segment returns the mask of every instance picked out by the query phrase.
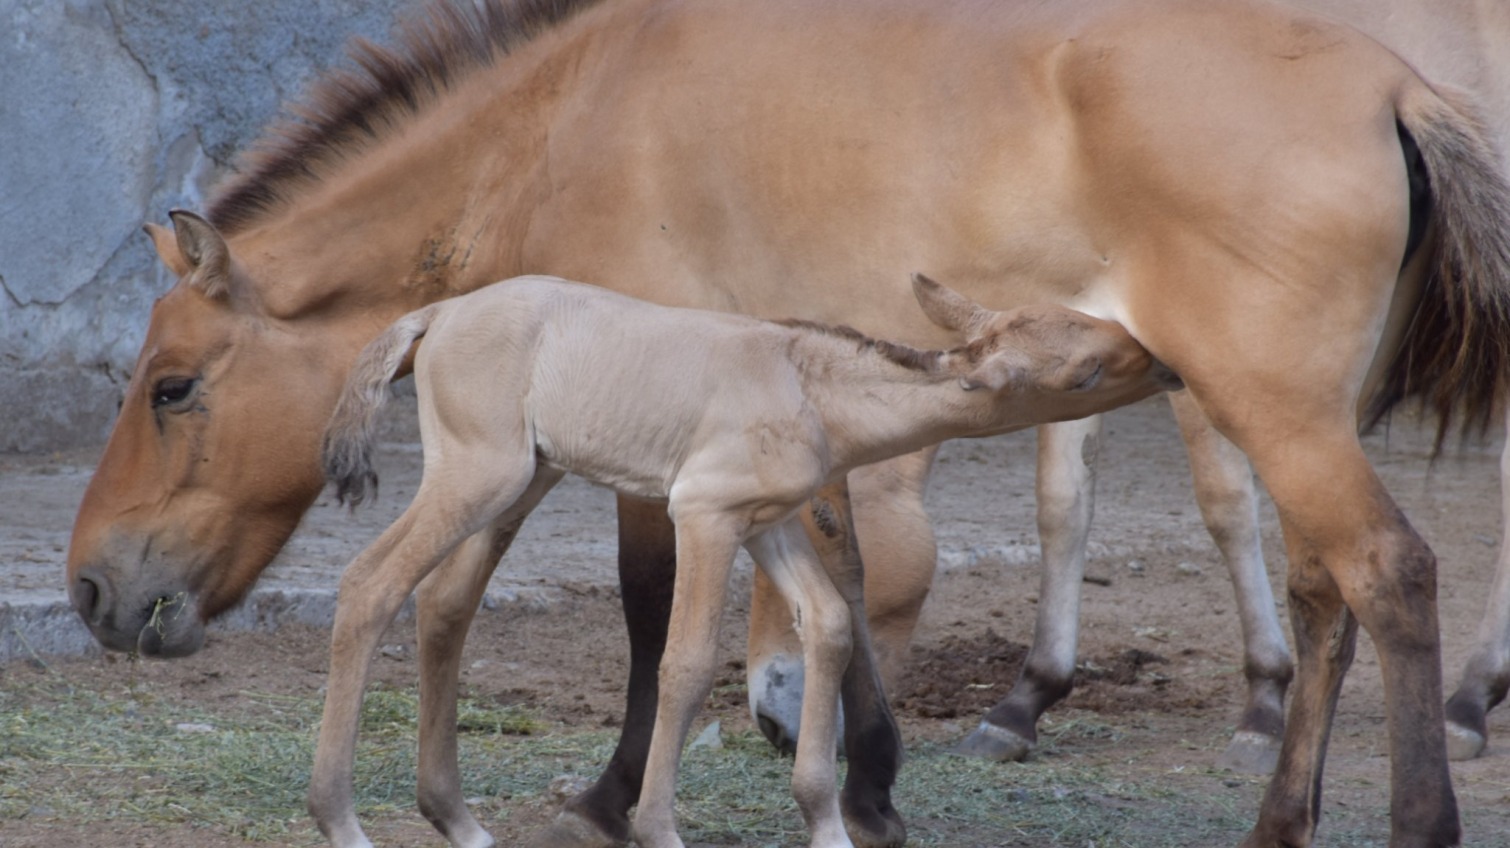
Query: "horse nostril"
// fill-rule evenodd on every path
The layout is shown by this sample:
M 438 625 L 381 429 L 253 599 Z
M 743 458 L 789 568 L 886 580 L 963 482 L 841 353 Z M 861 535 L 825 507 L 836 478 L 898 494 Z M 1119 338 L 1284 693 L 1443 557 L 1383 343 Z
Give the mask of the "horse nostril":
M 758 727 L 771 744 L 782 754 L 794 755 L 796 751 L 796 739 L 795 735 L 789 737 L 783 725 L 765 714 L 757 714 L 757 721 Z
M 102 593 L 100 584 L 93 578 L 81 575 L 75 582 L 72 594 L 73 605 L 80 615 L 88 622 L 92 624 L 97 623 L 99 619 Z

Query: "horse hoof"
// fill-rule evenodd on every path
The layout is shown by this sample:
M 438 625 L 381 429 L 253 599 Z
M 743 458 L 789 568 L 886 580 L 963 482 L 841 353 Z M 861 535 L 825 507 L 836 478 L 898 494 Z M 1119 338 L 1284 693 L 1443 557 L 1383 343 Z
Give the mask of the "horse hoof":
M 1021 761 L 1027 757 L 1034 747 L 1034 743 L 1013 731 L 990 724 L 984 721 L 951 751 L 956 755 L 998 762 Z
M 907 834 L 905 825 L 898 813 L 894 809 L 883 812 L 874 810 L 863 816 L 857 815 L 847 809 L 843 815 L 846 831 L 856 848 L 900 848 L 905 844 Z
M 1255 731 L 1237 731 L 1226 749 L 1218 758 L 1215 764 L 1217 768 L 1231 771 L 1235 773 L 1260 775 L 1273 773 L 1277 766 L 1281 747 L 1280 739 Z
M 563 810 L 549 826 L 534 835 L 526 844 L 526 848 L 624 848 L 629 845 L 627 841 L 616 839 L 606 834 L 585 819 L 569 810 Z
M 1446 730 L 1448 757 L 1453 761 L 1463 761 L 1475 759 L 1482 754 L 1487 744 L 1487 740 L 1484 734 L 1449 720 L 1446 724 Z

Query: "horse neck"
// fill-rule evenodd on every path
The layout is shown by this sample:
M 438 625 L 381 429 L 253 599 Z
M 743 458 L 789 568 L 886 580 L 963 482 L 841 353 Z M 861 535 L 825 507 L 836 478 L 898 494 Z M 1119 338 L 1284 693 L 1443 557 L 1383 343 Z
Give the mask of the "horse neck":
M 909 453 L 945 440 L 993 429 L 992 414 L 995 410 L 984 392 L 966 392 L 960 387 L 954 352 L 918 351 L 884 342 L 859 342 L 851 338 L 808 331 L 792 346 L 804 384 L 804 393 L 819 413 L 827 438 L 833 468 L 836 472 Z M 887 345 L 897 357 L 916 360 L 914 364 L 901 364 L 882 348 Z
M 260 221 L 230 237 L 231 251 L 253 281 L 265 312 L 290 322 L 355 323 L 368 335 L 408 311 L 524 272 L 521 258 L 530 215 L 543 193 L 544 125 L 556 103 L 547 93 L 559 88 L 559 74 L 569 73 L 580 38 L 545 49 L 532 44 L 458 85 L 405 124 L 333 166 Z

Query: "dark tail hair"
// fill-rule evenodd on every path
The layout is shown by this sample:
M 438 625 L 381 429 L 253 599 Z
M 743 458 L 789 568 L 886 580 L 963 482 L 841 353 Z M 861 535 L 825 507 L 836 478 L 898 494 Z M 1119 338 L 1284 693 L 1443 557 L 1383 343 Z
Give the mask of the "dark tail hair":
M 1480 117 L 1461 97 L 1422 86 L 1405 93 L 1396 109 L 1399 128 L 1408 159 L 1413 145 L 1419 152 L 1420 161 L 1408 163 L 1414 169 L 1423 166 L 1430 190 L 1430 225 L 1436 240 L 1434 262 L 1402 344 L 1367 412 L 1366 421 L 1372 426 L 1403 401 L 1415 400 L 1438 417 L 1437 452 L 1459 414 L 1463 431 L 1486 429 L 1496 411 L 1510 366 L 1510 187 Z
M 358 357 L 343 388 L 325 432 L 322 447 L 322 462 L 326 479 L 335 485 L 338 501 L 355 507 L 368 497 L 369 488 L 375 496 L 378 480 L 373 460 L 376 416 L 388 398 L 388 386 L 416 341 L 424 336 L 438 311 L 438 303 L 405 315 L 365 347 Z

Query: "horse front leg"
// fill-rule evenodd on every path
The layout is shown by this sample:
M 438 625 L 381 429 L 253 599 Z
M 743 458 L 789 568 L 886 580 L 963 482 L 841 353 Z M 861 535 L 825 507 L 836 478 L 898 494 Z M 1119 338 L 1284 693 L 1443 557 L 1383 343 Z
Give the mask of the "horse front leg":
M 1501 459 L 1502 532 L 1496 575 L 1484 615 L 1480 623 L 1475 647 L 1466 664 L 1458 687 L 1446 705 L 1448 752 L 1451 760 L 1467 760 L 1480 756 L 1487 744 L 1487 713 L 1505 699 L 1510 687 L 1510 438 L 1508 438 Z M 1507 435 L 1510 435 L 1510 416 L 1506 416 Z
M 457 701 L 459 673 L 465 639 L 494 570 L 528 515 L 562 475 L 553 471 L 540 471 L 513 508 L 486 530 L 467 539 L 431 573 L 421 581 L 416 591 L 419 682 L 419 727 L 417 797 L 420 811 L 455 848 L 489 848 L 495 844 L 467 807 L 461 785 L 457 739 Z
M 979 725 L 955 749 L 957 753 L 997 761 L 1011 761 L 1024 759 L 1037 743 L 1036 723 L 1044 712 L 1071 692 L 1076 659 L 1081 585 L 1085 568 L 1087 538 L 1093 514 L 1096 458 L 1101 440 L 1101 415 L 1075 421 L 1038 427 L 1037 507 L 1042 566 L 1034 639 L 1018 678 L 1009 693 L 990 710 Z
M 612 848 L 626 844 L 630 838 L 629 811 L 640 795 L 657 707 L 658 669 L 666 644 L 676 570 L 676 532 L 663 503 L 618 496 L 619 579 L 630 650 L 630 663 L 625 715 L 618 744 L 607 767 L 592 786 L 567 801 L 557 819 L 531 839 L 527 848 Z
M 1293 673 L 1293 665 L 1277 614 L 1262 551 L 1253 474 L 1244 454 L 1213 427 L 1187 390 L 1168 395 L 1190 457 L 1195 496 L 1207 528 L 1228 569 L 1238 609 L 1244 645 L 1244 672 L 1248 686 L 1246 703 L 1234 736 L 1216 763 L 1218 767 L 1251 774 L 1271 774 L 1276 764 L 1284 728 L 1284 698 Z
M 843 818 L 850 835 L 861 848 L 897 848 L 906 842 L 906 827 L 890 798 L 902 762 L 901 735 L 892 714 L 872 645 L 864 598 L 865 570 L 856 534 L 847 481 L 841 481 L 820 489 L 800 516 L 805 531 L 827 575 L 848 609 L 852 649 L 841 683 L 844 749 L 850 762 L 840 799 Z

